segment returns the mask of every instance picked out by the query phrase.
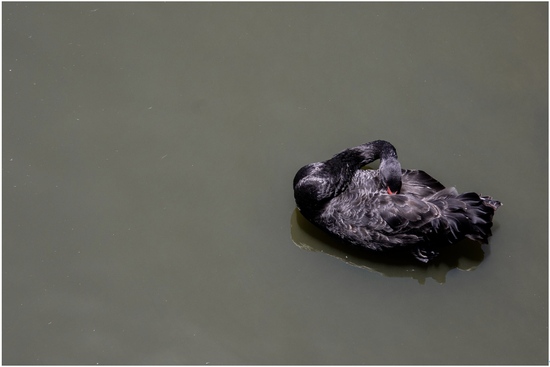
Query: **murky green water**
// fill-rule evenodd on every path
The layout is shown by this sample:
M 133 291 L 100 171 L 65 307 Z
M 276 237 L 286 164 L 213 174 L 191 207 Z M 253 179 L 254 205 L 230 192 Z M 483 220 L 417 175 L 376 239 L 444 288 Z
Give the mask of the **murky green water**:
M 347 3 L 167 3 L 3 3 L 3 364 L 548 364 L 548 12 L 547 3 Z M 505 204 L 496 214 L 490 246 L 468 246 L 456 261 L 429 267 L 386 265 L 342 250 L 307 226 L 295 211 L 291 183 L 296 170 L 306 163 L 327 159 L 337 151 L 376 139 L 387 139 L 397 147 L 402 167 L 424 169 L 446 185 L 494 196 Z

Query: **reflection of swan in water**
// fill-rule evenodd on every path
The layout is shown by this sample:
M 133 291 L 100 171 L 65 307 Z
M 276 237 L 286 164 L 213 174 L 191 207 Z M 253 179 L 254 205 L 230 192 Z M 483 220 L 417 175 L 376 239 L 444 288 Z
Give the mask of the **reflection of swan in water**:
M 305 250 L 324 253 L 337 258 L 351 265 L 390 277 L 409 277 L 415 279 L 424 284 L 426 279 L 431 277 L 439 283 L 445 283 L 446 273 L 455 268 L 465 271 L 472 271 L 480 264 L 484 257 L 484 252 L 479 243 L 469 240 L 465 240 L 445 248 L 435 262 L 428 265 L 402 258 L 395 259 L 365 250 L 359 247 L 351 246 L 324 232 L 306 220 L 296 208 L 291 215 L 291 238 L 298 247 Z
M 423 171 L 413 170 L 402 170 L 394 147 L 389 142 L 378 140 L 342 151 L 327 161 L 308 164 L 298 171 L 293 182 L 296 203 L 303 216 L 313 224 L 349 243 L 372 251 L 412 256 L 422 262 L 427 263 L 437 258 L 442 249 L 465 238 L 486 244 L 491 232 L 493 213 L 502 204 L 488 196 L 481 196 L 472 192 L 459 194 L 454 187 L 447 188 Z M 376 170 L 361 170 L 361 167 L 380 158 L 380 167 Z

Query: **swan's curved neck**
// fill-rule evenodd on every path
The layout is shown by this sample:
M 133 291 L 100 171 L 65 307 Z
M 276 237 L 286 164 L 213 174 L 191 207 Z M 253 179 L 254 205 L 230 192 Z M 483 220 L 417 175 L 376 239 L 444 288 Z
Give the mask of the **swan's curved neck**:
M 337 154 L 327 161 L 315 163 L 302 167 L 295 176 L 294 183 L 294 191 L 297 204 L 301 210 L 318 210 L 329 200 L 346 190 L 356 171 L 365 165 L 379 159 L 381 160 L 381 164 L 388 161 L 397 162 L 397 154 L 395 149 L 391 143 L 381 140 L 372 141 L 343 151 Z
M 327 161 L 323 162 L 333 175 L 341 175 L 344 180 L 351 178 L 356 170 L 370 163 L 379 159 L 383 162 L 387 160 L 393 160 L 397 161 L 397 153 L 395 147 L 389 142 L 382 140 L 377 140 L 347 149 L 337 154 Z
M 338 155 L 341 154 L 355 155 L 360 161 L 361 166 L 363 166 L 379 159 L 381 160 L 390 159 L 392 158 L 397 159 L 397 153 L 395 147 L 390 143 L 386 141 L 382 140 L 377 140 L 372 142 L 366 143 L 353 148 L 348 149 L 340 153 L 333 157 L 339 159 Z

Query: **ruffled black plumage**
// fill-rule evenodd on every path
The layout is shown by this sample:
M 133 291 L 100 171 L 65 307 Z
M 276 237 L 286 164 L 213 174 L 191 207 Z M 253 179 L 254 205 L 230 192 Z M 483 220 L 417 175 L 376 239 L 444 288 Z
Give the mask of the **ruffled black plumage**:
M 294 196 L 299 209 L 306 219 L 330 233 L 352 244 L 376 251 L 395 252 L 408 252 L 422 262 L 428 262 L 438 256 L 441 247 L 458 241 L 466 237 L 486 244 L 491 232 L 493 213 L 502 204 L 488 196 L 481 196 L 472 192 L 459 194 L 454 187 L 447 188 L 422 170 L 402 170 L 394 147 L 386 141 L 378 140 L 348 149 L 323 162 L 312 163 L 301 168 L 294 177 Z M 382 162 L 378 170 L 361 170 L 363 166 L 378 159 Z

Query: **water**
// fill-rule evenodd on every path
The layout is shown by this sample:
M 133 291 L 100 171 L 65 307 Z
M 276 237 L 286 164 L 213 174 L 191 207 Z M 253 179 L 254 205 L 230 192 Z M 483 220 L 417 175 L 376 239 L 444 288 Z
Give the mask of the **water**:
M 3 364 L 546 364 L 548 360 L 548 24 L 546 3 L 344 3 L 137 3 L 3 3 Z M 453 261 L 430 267 L 382 264 L 336 247 L 305 224 L 295 211 L 291 183 L 297 169 L 307 163 L 327 159 L 340 150 L 376 139 L 387 139 L 397 147 L 402 167 L 424 169 L 446 185 L 491 195 L 504 203 L 495 216 L 494 234 L 489 245 L 466 245 Z

